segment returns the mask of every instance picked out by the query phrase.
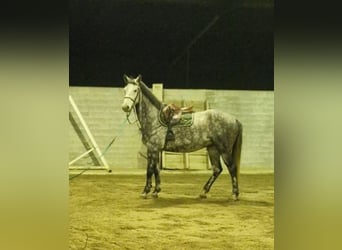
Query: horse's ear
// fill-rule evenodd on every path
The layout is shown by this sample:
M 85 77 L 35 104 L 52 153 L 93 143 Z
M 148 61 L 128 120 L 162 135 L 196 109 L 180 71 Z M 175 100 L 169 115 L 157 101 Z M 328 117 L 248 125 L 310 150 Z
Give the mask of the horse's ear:
M 125 74 L 123 75 L 123 79 L 126 85 L 127 83 L 128 85 L 129 79 L 129 77 Z
M 142 77 L 140 73 L 136 79 L 136 82 L 140 82 L 142 79 Z

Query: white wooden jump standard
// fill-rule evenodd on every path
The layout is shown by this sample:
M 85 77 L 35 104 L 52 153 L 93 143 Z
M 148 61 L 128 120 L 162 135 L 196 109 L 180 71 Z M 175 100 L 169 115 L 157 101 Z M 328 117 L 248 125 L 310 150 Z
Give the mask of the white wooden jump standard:
M 90 149 L 84 153 L 77 157 L 71 161 L 69 163 L 69 167 L 71 165 L 80 159 L 94 150 L 94 148 L 92 148 Z
M 76 104 L 73 99 L 71 95 L 69 95 L 69 100 L 80 121 L 86 132 L 91 142 L 94 147 L 89 150 L 76 158 L 70 162 L 69 161 L 69 166 L 74 163 L 78 160 L 80 159 L 91 152 L 95 149 L 101 161 L 105 168 L 106 169 L 109 171 L 111 171 L 107 162 L 105 158 L 102 154 L 101 151 L 98 146 L 86 123 Z

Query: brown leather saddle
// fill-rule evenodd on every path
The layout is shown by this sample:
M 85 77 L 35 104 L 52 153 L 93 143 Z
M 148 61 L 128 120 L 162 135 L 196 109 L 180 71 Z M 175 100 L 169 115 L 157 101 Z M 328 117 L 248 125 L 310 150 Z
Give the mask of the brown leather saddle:
M 179 122 L 183 113 L 190 113 L 195 112 L 192 110 L 193 106 L 185 107 L 180 107 L 172 103 L 167 105 L 162 109 L 162 110 L 164 117 L 167 123 L 175 124 Z
M 172 126 L 176 124 L 181 120 L 182 114 L 186 113 L 190 113 L 194 112 L 192 108 L 193 108 L 193 106 L 185 107 L 180 107 L 172 103 L 170 104 L 164 106 L 166 107 L 163 107 L 162 112 L 168 128 L 166 136 L 166 141 L 171 141 L 175 140 L 175 136 L 171 128 L 172 128 Z

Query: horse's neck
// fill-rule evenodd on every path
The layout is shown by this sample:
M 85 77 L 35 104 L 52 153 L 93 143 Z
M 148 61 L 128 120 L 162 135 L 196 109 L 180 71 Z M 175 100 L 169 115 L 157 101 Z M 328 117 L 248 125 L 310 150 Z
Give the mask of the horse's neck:
M 152 103 L 145 95 L 142 95 L 142 99 L 140 103 L 139 112 L 139 122 L 140 120 L 141 128 L 142 130 L 147 129 L 147 130 L 151 129 L 156 122 L 158 122 L 159 109 L 154 105 Z

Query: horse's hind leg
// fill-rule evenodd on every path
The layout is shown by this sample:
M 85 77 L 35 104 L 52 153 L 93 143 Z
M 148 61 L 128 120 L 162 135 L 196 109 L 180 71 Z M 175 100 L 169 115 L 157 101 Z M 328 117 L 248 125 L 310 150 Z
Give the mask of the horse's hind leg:
M 222 168 L 220 160 L 220 154 L 216 147 L 212 146 L 211 147 L 207 147 L 207 149 L 212 167 L 213 174 L 212 175 L 204 186 L 203 188 L 203 192 L 200 195 L 201 198 L 206 198 L 206 194 L 209 192 L 211 187 L 215 181 L 222 171 Z
M 242 146 L 242 125 L 239 121 L 235 121 L 237 122 L 238 130 L 237 136 L 235 141 L 231 150 L 227 150 L 226 152 L 221 155 L 223 159 L 223 160 L 228 168 L 232 181 L 232 188 L 233 198 L 234 200 L 238 200 L 239 192 L 239 187 L 238 183 L 239 179 L 240 167 L 241 152 Z
M 233 198 L 234 200 L 238 200 L 239 193 L 238 180 L 238 168 L 237 163 L 233 161 L 233 158 L 231 154 L 226 154 L 225 152 L 222 156 L 223 160 L 227 167 L 231 177 L 232 183 L 232 192 Z

